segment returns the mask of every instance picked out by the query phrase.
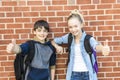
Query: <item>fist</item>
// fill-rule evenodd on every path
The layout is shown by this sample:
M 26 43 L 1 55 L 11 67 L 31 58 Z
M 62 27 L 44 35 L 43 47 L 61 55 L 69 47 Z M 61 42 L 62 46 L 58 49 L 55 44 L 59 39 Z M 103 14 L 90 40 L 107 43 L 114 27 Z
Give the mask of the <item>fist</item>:
M 103 47 L 102 52 L 103 55 L 105 56 L 109 55 L 110 51 L 110 47 L 108 45 L 108 40 L 106 40 Z
M 16 43 L 15 39 L 12 39 L 12 42 L 8 44 L 6 49 L 7 53 L 13 53 L 14 51 L 14 50 Z

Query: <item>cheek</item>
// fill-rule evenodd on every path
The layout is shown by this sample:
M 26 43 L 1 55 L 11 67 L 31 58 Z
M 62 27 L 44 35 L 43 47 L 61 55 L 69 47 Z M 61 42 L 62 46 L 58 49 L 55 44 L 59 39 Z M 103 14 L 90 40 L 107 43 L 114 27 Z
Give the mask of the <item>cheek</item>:
M 67 29 L 71 32 L 73 30 L 70 28 Z

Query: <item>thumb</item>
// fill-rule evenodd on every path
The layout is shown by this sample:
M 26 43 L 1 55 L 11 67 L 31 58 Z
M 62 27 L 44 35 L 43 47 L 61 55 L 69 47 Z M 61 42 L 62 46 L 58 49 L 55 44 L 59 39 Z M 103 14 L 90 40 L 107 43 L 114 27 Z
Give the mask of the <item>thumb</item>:
M 106 39 L 104 43 L 104 46 L 108 46 L 108 39 Z
M 14 44 L 16 44 L 16 40 L 14 39 L 12 39 L 12 44 L 16 45 Z

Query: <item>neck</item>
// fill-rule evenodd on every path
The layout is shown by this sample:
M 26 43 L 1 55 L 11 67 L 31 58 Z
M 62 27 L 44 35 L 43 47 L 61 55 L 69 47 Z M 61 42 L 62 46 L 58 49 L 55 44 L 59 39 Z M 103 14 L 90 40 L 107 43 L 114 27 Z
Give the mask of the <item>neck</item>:
M 41 40 L 35 36 L 35 37 L 32 39 L 41 43 L 45 43 L 45 40 Z
M 81 33 L 75 36 L 75 43 L 78 44 L 79 44 L 79 41 L 82 35 L 82 31 Z

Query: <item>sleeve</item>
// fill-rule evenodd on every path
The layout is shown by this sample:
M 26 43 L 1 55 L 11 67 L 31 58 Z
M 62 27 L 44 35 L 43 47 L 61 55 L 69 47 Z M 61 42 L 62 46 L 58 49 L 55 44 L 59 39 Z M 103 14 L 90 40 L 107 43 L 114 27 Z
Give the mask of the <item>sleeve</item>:
M 52 66 L 56 65 L 56 54 L 54 52 L 51 56 L 50 61 L 50 66 Z
M 94 37 L 93 37 L 91 38 L 90 39 L 90 44 L 92 48 L 96 51 L 96 45 L 99 45 L 101 43 L 97 41 L 96 41 Z
M 52 45 L 50 42 L 50 46 L 53 51 L 53 53 L 50 58 L 50 66 L 52 66 L 56 65 L 56 50 Z
M 70 34 L 67 34 L 61 37 L 58 37 L 54 38 L 55 43 L 60 44 L 64 44 L 68 43 L 68 35 Z
M 27 54 L 29 50 L 29 45 L 27 41 L 26 43 L 24 43 L 20 45 L 21 50 L 21 54 L 22 52 L 25 56 Z

